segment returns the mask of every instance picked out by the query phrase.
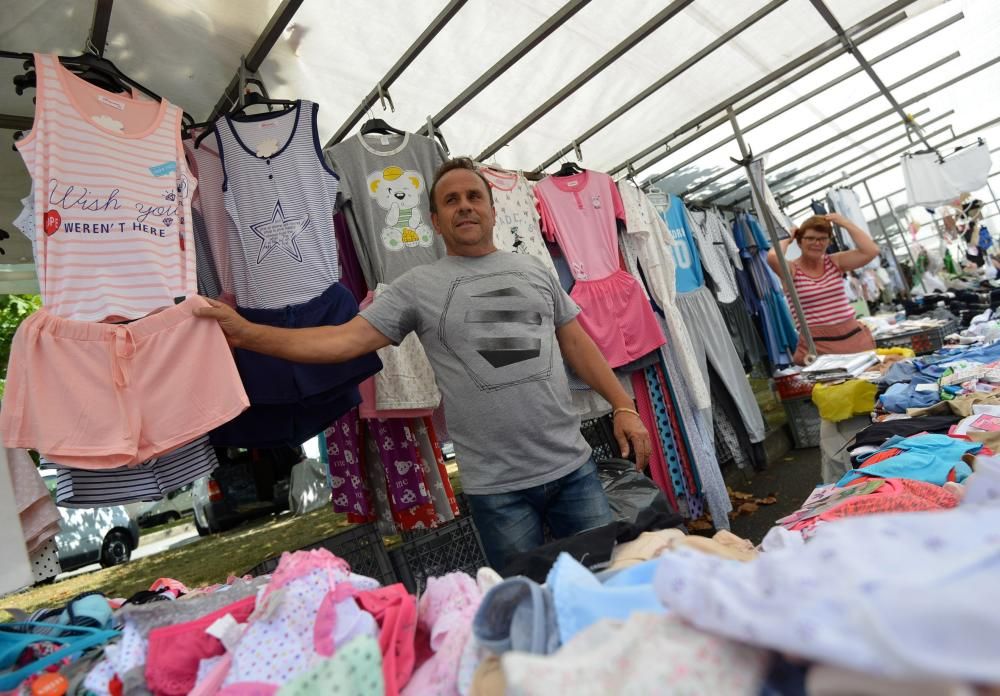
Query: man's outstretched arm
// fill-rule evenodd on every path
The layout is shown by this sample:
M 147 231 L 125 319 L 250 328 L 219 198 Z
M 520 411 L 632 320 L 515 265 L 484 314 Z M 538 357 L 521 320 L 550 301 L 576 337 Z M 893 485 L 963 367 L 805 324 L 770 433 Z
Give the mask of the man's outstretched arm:
M 309 363 L 339 363 L 364 355 L 391 344 L 390 340 L 359 315 L 343 325 L 295 329 L 278 328 L 250 322 L 242 317 L 231 307 L 223 303 L 206 298 L 210 306 L 195 308 L 194 315 L 218 321 L 231 347 L 249 350 L 296 362 Z

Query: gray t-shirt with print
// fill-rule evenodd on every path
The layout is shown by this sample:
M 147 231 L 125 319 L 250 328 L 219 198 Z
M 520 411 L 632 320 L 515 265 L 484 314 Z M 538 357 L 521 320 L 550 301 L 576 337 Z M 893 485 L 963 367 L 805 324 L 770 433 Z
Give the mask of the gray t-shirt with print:
M 444 159 L 439 144 L 429 138 L 408 133 L 404 135 L 356 135 L 327 149 L 324 153 L 329 164 L 340 177 L 339 205 L 344 211 L 361 268 L 369 288 L 374 290 L 379 283 L 390 283 L 412 268 L 435 261 L 445 255 L 443 242 L 433 229 L 429 208 L 429 190 L 434 174 Z
M 469 494 L 492 494 L 521 490 L 556 480 L 583 465 L 592 452 L 580 432 L 580 419 L 574 411 L 555 329 L 573 320 L 580 311 L 539 258 L 499 251 L 480 257 L 448 256 L 430 265 L 414 269 L 399 278 L 360 315 L 397 345 L 411 330 L 419 335 L 443 395 L 449 432 L 454 440 L 463 488 Z

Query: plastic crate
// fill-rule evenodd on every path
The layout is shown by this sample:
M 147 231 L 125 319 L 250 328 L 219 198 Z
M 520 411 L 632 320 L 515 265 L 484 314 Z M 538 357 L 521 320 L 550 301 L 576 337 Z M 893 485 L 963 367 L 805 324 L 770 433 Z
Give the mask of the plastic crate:
M 354 573 L 377 579 L 384 585 L 392 584 L 398 581 L 393 565 L 389 558 L 382 539 L 373 522 L 353 526 L 343 532 L 305 547 L 304 550 L 324 548 L 347 561 Z M 277 568 L 280 558 L 272 558 L 264 561 L 247 572 L 254 577 L 271 573 Z
M 923 355 L 935 352 L 943 347 L 946 336 L 957 331 L 959 327 L 957 323 L 953 321 L 939 327 L 913 332 L 909 332 L 876 340 L 876 346 L 880 348 L 901 347 L 910 348 L 918 355 Z
M 798 449 L 816 447 L 820 445 L 820 428 L 821 420 L 817 408 L 810 399 L 783 400 L 782 404 L 786 412 L 788 425 L 792 433 L 794 447 Z
M 593 450 L 593 456 L 595 460 L 619 459 L 621 455 L 620 449 L 614 435 L 613 423 L 610 416 L 604 416 L 599 418 L 581 422 L 581 432 L 586 440 Z
M 399 582 L 403 583 L 411 593 L 419 594 L 425 587 L 428 578 L 445 575 L 455 571 L 463 571 L 473 576 L 480 567 L 488 565 L 478 533 L 471 517 L 461 517 L 440 527 L 407 537 L 399 546 L 389 550 L 388 554 Z
M 813 382 L 803 377 L 800 371 L 796 373 L 774 377 L 774 385 L 779 397 L 783 400 L 800 398 L 810 396 L 814 385 Z

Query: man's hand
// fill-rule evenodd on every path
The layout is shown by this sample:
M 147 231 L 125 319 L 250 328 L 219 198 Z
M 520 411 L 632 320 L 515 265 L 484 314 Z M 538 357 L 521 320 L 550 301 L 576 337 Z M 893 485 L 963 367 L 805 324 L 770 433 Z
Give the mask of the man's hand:
M 222 329 L 230 346 L 236 348 L 245 346 L 253 325 L 237 313 L 231 306 L 209 298 L 203 298 L 209 303 L 210 307 L 195 307 L 194 312 L 195 316 L 216 320 Z
M 635 452 L 636 467 L 640 470 L 645 469 L 652 449 L 649 435 L 640 418 L 634 414 L 624 411 L 620 411 L 613 417 L 614 429 L 614 434 L 618 442 L 622 457 L 627 458 L 631 451 Z

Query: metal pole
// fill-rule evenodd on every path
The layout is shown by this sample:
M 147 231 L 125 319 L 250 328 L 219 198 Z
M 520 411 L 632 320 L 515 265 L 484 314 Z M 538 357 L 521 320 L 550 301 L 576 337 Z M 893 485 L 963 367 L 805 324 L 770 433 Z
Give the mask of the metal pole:
M 882 231 L 884 240 L 887 246 L 900 278 L 903 279 L 903 275 L 888 232 L 875 204 L 874 198 L 866 180 L 863 185 L 867 195 L 871 203 L 876 216 L 876 219 Z M 911 295 L 908 287 L 903 287 L 902 291 L 905 298 L 910 299 Z
M 807 365 L 816 357 L 816 349 L 795 287 L 771 216 L 764 205 L 764 199 L 753 176 L 750 166 L 750 153 L 745 143 L 737 121 L 736 116 L 731 107 L 727 107 L 727 114 L 732 126 L 741 154 L 742 160 L 747 176 L 756 198 L 765 209 L 758 212 L 765 225 L 778 261 L 781 276 L 788 294 L 792 300 L 794 310 L 798 319 L 800 331 L 803 335 L 807 350 L 805 361 Z
M 802 130 L 784 139 L 769 149 L 776 150 L 787 145 L 812 132 L 817 128 L 830 123 L 877 99 L 881 96 L 878 92 L 875 92 Z M 960 53 L 956 51 L 913 73 L 896 82 L 892 87 L 899 87 L 915 80 L 945 64 L 960 57 Z M 689 195 L 738 170 L 738 165 L 710 177 L 685 190 L 684 195 Z M 882 118 L 893 113 L 892 109 L 878 114 L 878 118 Z
M 484 161 L 554 108 L 605 69 L 668 21 L 680 13 L 695 0 L 675 0 L 667 6 L 567 84 L 542 104 L 493 142 L 476 157 L 477 161 Z
M 709 44 L 663 76 L 596 124 L 571 141 L 579 145 L 596 134 L 697 63 L 787 2 L 789 0 L 773 0 L 732 28 L 722 34 Z M 574 150 L 573 145 L 568 145 L 533 170 L 538 173 Z
M 94 10 L 91 27 L 88 36 L 89 47 L 99 56 L 103 56 L 106 46 L 109 27 L 113 5 L 113 0 L 96 0 Z
M 695 117 L 668 135 L 606 172 L 613 175 L 628 168 L 628 166 L 666 146 L 677 137 L 693 129 L 698 129 L 699 133 L 685 140 L 686 144 L 714 128 L 725 123 L 727 119 L 724 115 L 710 125 L 706 125 L 706 120 L 723 112 L 728 107 L 734 107 L 739 102 L 803 66 L 807 66 L 801 73 L 773 86 L 769 91 L 768 96 L 781 90 L 846 52 L 838 39 L 830 39 L 768 74 L 737 93 Z M 906 18 L 905 14 L 895 14 L 915 0 L 898 0 L 852 27 L 851 32 L 858 31 L 886 19 L 883 24 L 873 29 L 865 37 L 859 37 L 859 42 L 866 40 L 898 24 Z M 666 152 L 636 168 L 637 173 L 666 156 Z M 739 108 L 740 112 L 762 101 L 765 95 L 761 95 Z M 825 58 L 821 58 L 827 51 L 840 48 L 834 54 Z M 677 142 L 669 151 L 683 146 Z M 820 59 L 816 64 L 807 65 L 816 59 Z
M 836 78 L 804 94 L 775 111 L 742 128 L 745 133 L 766 123 L 795 107 L 823 93 L 862 71 L 860 67 L 856 67 Z M 791 76 L 742 105 L 733 109 L 738 115 L 839 57 L 842 53 L 834 53 L 811 65 L 799 74 Z M 874 58 L 872 63 L 878 63 L 916 44 L 964 18 L 964 14 L 958 13 Z M 673 170 L 678 170 L 699 160 L 731 142 L 735 138 L 730 135 L 716 142 L 707 148 L 672 167 Z M 673 145 L 672 150 L 677 150 L 700 138 L 728 120 L 724 117 L 706 126 L 687 138 Z M 894 21 L 873 30 L 858 38 L 859 43 L 867 40 L 893 26 Z M 642 171 L 659 161 L 662 157 L 649 161 L 634 171 Z M 655 177 L 663 175 L 652 175 L 641 186 L 647 186 Z
M 772 191 L 776 191 L 777 186 L 784 183 L 790 179 L 846 153 L 875 138 L 898 128 L 899 124 L 894 121 L 891 125 L 874 132 L 851 144 L 818 160 L 779 176 L 770 184 Z M 840 133 L 814 146 L 770 167 L 771 171 L 776 171 L 826 146 L 844 138 L 846 134 Z M 711 201 L 730 194 L 746 186 L 743 182 L 738 182 L 719 192 L 709 196 L 706 200 Z M 873 152 L 906 137 L 904 133 L 872 147 Z M 838 169 L 869 155 L 864 152 L 862 155 L 839 164 Z M 927 121 L 927 126 L 954 113 L 953 110 Z M 750 197 L 749 192 L 744 192 L 737 202 L 742 202 Z M 859 124 L 851 129 L 851 133 L 855 131 L 870 124 Z M 925 116 L 929 109 L 923 109 L 916 114 Z
M 264 29 L 247 54 L 244 62 L 237 71 L 210 114 L 206 120 L 210 122 L 231 105 L 239 96 L 241 71 L 244 67 L 252 73 L 257 72 L 266 57 L 284 31 L 301 4 L 304 0 L 283 0 L 270 19 Z
M 1000 117 L 998 117 L 975 127 L 965 132 L 960 134 L 955 138 L 950 138 L 940 143 L 943 146 L 1000 123 Z M 848 174 L 848 177 L 852 177 L 868 168 L 893 157 L 906 149 L 895 151 L 855 171 Z M 892 170 L 901 165 L 898 161 L 896 163 L 875 172 L 870 173 L 863 178 L 870 179 L 878 175 Z M 805 199 L 821 191 L 829 185 L 827 184 L 811 191 L 810 192 L 788 202 L 788 205 Z M 946 129 L 941 129 L 930 134 L 932 136 Z M 801 208 L 796 214 L 805 210 L 805 208 Z M 822 176 L 827 176 L 833 172 L 829 172 Z M 853 186 L 857 181 L 853 183 L 845 186 Z
M 822 0 L 809 0 L 817 11 L 840 38 L 847 49 L 854 57 L 875 84 L 879 91 L 893 107 L 908 128 L 912 126 L 915 133 L 928 149 L 933 149 L 923 132 L 912 118 L 907 115 L 902 106 L 893 96 L 890 90 L 876 73 L 874 69 L 848 35 L 837 19 Z
M 901 166 L 901 163 L 898 161 L 893 164 L 871 173 L 860 179 L 856 180 L 852 186 L 862 181 L 869 180 L 875 177 L 893 170 Z M 941 145 L 943 146 L 961 139 L 976 131 L 989 126 L 989 123 L 964 133 L 961 133 L 957 136 L 945 141 Z M 893 196 L 906 192 L 905 187 L 892 192 L 886 195 Z M 795 217 L 808 209 L 808 205 L 798 210 L 790 216 Z M 991 149 L 991 154 L 1000 151 L 1000 147 Z M 991 174 L 989 178 L 1000 175 L 1000 171 L 995 174 Z M 864 204 L 860 207 L 864 207 L 869 204 Z
M 354 126 L 362 119 L 365 114 L 380 98 L 380 94 L 389 88 L 394 82 L 419 55 L 441 30 L 465 4 L 467 0 L 451 0 L 413 42 L 347 119 L 338 129 L 332 138 L 326 143 L 327 147 L 342 140 Z
M 440 126 L 511 67 L 586 6 L 591 0 L 569 0 L 564 6 L 549 18 L 464 90 L 430 119 L 436 128 Z M 425 136 L 429 135 L 429 128 L 425 124 L 417 133 Z
M 915 274 L 917 270 L 917 259 L 914 255 L 906 238 L 906 230 L 896 215 L 890 200 L 887 196 L 884 200 L 893 218 L 896 222 L 897 229 L 913 265 L 913 270 Z M 927 294 L 927 288 L 923 280 L 923 274 L 920 275 L 920 284 L 925 294 Z

